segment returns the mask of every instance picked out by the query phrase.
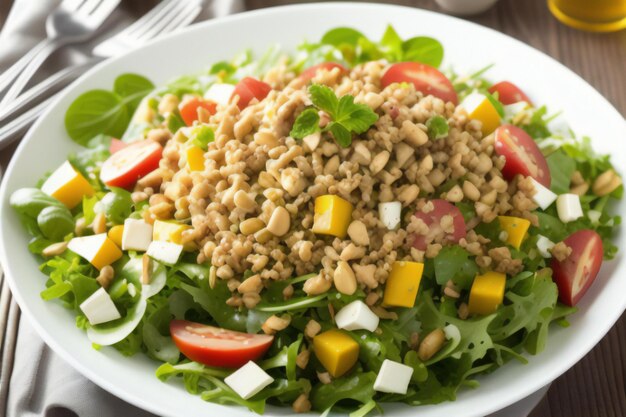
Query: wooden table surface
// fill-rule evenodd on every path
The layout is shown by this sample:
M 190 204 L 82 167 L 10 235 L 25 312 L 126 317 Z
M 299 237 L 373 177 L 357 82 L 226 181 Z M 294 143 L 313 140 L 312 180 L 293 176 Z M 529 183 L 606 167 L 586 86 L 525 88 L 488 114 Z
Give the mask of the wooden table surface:
M 609 34 L 592 34 L 574 30 L 562 25 L 551 16 L 544 0 L 500 0 L 495 7 L 485 13 L 468 19 L 482 25 L 490 27 L 518 39 L 550 55 L 578 74 L 592 85 L 614 105 L 622 115 L 626 114 L 626 31 Z M 553 383 L 547 395 L 529 417 L 626 417 L 626 314 L 624 314 L 613 328 L 585 358 Z M 402 0 L 385 2 L 427 9 L 441 11 L 432 0 Z M 246 0 L 246 7 L 250 9 L 295 3 L 287 0 Z M 12 0 L 0 0 L 0 25 L 4 20 Z

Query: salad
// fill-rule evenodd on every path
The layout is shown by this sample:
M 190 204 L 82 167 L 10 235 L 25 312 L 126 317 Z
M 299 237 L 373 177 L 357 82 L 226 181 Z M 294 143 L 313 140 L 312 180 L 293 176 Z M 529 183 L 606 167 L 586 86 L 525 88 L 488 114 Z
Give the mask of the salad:
M 490 65 L 470 75 L 459 75 L 450 68 L 440 68 L 444 51 L 437 39 L 421 36 L 403 40 L 390 25 L 378 43 L 351 28 L 333 28 L 316 43 L 304 42 L 291 54 L 274 47 L 257 59 L 248 51 L 197 74 L 183 76 L 160 88 L 139 74 L 120 74 L 111 89 L 84 92 L 69 106 L 64 120 L 69 138 L 84 146 L 34 187 L 17 190 L 10 199 L 32 239 L 28 250 L 44 259 L 40 269 L 48 277 L 41 298 L 59 302 L 76 312 L 76 323 L 97 350 L 109 345 L 127 356 L 143 353 L 161 363 L 155 374 L 161 379 L 179 378 L 189 392 L 211 402 L 240 405 L 262 414 L 267 404 L 290 406 L 296 412 L 337 410 L 361 417 L 388 401 L 420 405 L 453 400 L 461 387 L 477 387 L 477 376 L 495 371 L 509 360 L 524 361 L 544 348 L 551 325 L 567 326 L 567 318 L 592 284 L 603 261 L 613 259 L 617 249 L 610 240 L 621 219 L 611 213 L 611 202 L 622 197 L 623 185 L 608 156 L 595 154 L 588 138 L 578 139 L 569 129 L 555 129 L 547 109 L 510 81 L 493 82 L 486 77 Z

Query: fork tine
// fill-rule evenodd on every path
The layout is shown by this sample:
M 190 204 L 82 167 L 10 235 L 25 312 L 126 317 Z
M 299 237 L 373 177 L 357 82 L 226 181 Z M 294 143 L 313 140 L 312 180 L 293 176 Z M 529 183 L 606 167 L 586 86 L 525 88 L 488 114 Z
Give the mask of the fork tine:
M 68 11 L 76 11 L 81 5 L 84 1 L 85 0 L 63 0 L 60 6 L 64 9 Z
M 132 37 L 139 38 L 165 16 L 174 12 L 174 9 L 178 8 L 182 3 L 176 0 L 165 0 L 145 15 L 129 28 L 127 35 Z
M 80 13 L 84 15 L 90 15 L 100 4 L 103 0 L 85 0 L 81 5 L 78 11 Z
M 98 25 L 106 19 L 119 4 L 121 0 L 89 0 L 87 1 L 97 2 L 96 7 L 91 10 L 88 17 L 91 21 L 91 24 Z
M 189 25 L 199 14 L 202 9 L 200 5 L 196 5 L 195 7 L 191 8 L 185 12 L 180 14 L 177 19 L 172 19 L 172 21 L 167 25 L 158 33 L 154 35 L 154 37 L 163 35 L 173 31 L 180 27 Z
M 170 15 L 166 18 L 161 20 L 150 28 L 142 35 L 139 38 L 139 40 L 144 41 L 151 39 L 161 33 L 164 33 L 167 28 L 173 25 L 171 30 L 179 24 L 178 22 L 185 19 L 189 14 L 195 13 L 199 12 L 197 2 L 187 2 L 182 9 L 178 10 L 175 15 Z

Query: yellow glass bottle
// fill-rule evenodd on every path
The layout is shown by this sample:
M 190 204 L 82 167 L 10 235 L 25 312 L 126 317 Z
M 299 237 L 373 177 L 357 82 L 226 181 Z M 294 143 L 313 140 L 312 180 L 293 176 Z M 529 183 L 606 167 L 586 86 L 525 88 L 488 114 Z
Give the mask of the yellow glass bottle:
M 626 0 L 548 0 L 548 6 L 551 12 L 558 20 L 567 25 L 577 29 L 596 32 L 607 32 L 618 31 L 626 28 Z

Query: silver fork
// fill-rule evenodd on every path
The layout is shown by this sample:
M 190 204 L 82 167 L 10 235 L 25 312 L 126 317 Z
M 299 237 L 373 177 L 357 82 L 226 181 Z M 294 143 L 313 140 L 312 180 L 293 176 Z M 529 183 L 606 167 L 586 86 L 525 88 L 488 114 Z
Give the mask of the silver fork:
M 5 106 L 17 97 L 40 66 L 50 54 L 60 47 L 68 44 L 83 41 L 92 36 L 105 20 L 119 4 L 121 0 L 63 0 L 56 10 L 47 18 L 46 23 L 47 38 L 41 42 L 2 75 L 0 81 L 0 92 L 14 81 L 0 103 L 0 108 Z
M 10 106 L 2 110 L 0 118 L 4 120 L 11 118 L 11 122 L 0 127 L 0 149 L 9 144 L 33 122 L 56 97 L 55 94 L 19 116 L 13 115 L 17 111 L 45 95 L 50 89 L 62 86 L 89 67 L 94 65 L 102 60 L 141 46 L 152 39 L 188 25 L 199 15 L 202 9 L 203 0 L 164 0 L 131 25 L 97 45 L 92 52 L 95 56 L 90 59 L 87 63 L 64 69 L 26 91 Z

